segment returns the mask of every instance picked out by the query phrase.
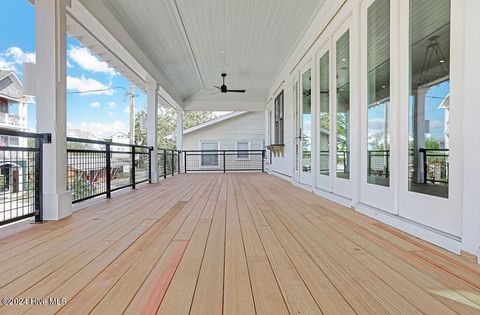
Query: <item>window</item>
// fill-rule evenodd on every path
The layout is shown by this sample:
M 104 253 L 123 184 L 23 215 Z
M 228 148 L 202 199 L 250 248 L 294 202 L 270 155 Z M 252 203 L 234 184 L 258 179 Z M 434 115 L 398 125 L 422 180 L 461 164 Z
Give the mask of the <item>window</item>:
M 367 154 L 367 183 L 389 187 L 389 168 L 390 150 L 390 132 L 389 128 L 390 104 L 390 0 L 377 0 L 368 8 L 367 17 L 367 49 L 368 53 L 367 62 L 367 88 L 368 98 L 367 115 L 368 119 L 367 128 L 368 141 Z
M 449 172 L 449 149 L 450 139 L 449 135 L 450 105 L 450 0 L 410 0 L 410 67 L 409 124 L 409 191 L 431 195 L 439 197 L 448 198 Z
M 274 127 L 275 133 L 275 144 L 284 144 L 284 94 L 283 90 L 282 91 L 275 99 L 274 105 L 275 117 L 275 129 Z
M 219 142 L 217 141 L 202 141 L 201 144 L 201 152 L 202 150 L 201 159 L 201 166 L 219 166 L 218 149 L 219 151 Z M 211 152 L 204 152 L 206 151 L 213 151 Z
M 349 57 L 350 53 L 349 34 L 349 30 L 340 37 L 336 43 L 336 97 L 337 101 L 336 108 L 337 112 L 336 117 L 336 165 L 336 174 L 338 178 L 349 179 L 350 177 L 350 93 L 350 66 Z
M 249 159 L 249 154 L 248 150 L 250 150 L 250 142 L 248 141 L 237 141 L 236 144 L 237 155 L 237 159 Z
M 329 86 L 330 82 L 329 77 L 329 52 L 327 51 L 320 59 L 320 106 L 320 174 L 328 177 L 330 168 L 329 166 L 330 146 L 329 140 L 330 130 L 329 106 L 330 94 Z

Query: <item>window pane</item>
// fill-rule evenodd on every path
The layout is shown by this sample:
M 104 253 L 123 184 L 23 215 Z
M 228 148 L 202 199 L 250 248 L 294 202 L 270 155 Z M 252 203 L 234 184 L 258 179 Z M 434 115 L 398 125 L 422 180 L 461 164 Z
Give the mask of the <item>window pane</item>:
M 302 166 L 302 172 L 311 172 L 311 68 L 302 75 L 302 88 L 303 102 L 302 104 L 303 118 L 302 124 L 303 128 L 302 133 L 302 149 L 303 153 Z
M 329 137 L 330 133 L 329 102 L 330 93 L 329 88 L 329 52 L 326 52 L 320 59 L 320 67 L 319 71 L 320 75 L 320 174 L 328 176 L 329 174 Z
M 336 139 L 336 148 L 337 152 L 336 163 L 336 171 L 337 177 L 346 179 L 350 178 L 350 115 L 350 91 L 349 82 L 350 78 L 349 73 L 350 72 L 349 65 L 349 30 L 339 38 L 336 44 L 336 87 L 337 89 L 336 94 L 337 104 L 336 108 L 337 112 L 336 119 L 336 126 L 337 130 Z
M 389 128 L 390 104 L 390 0 L 377 0 L 368 8 L 367 19 L 367 47 L 368 53 L 367 64 L 368 104 L 368 128 L 367 179 L 368 183 L 385 186 L 389 186 L 390 133 Z
M 201 159 L 201 165 L 204 166 L 218 166 L 218 153 L 216 152 L 209 152 L 211 153 L 206 152 L 202 152 Z M 201 150 L 204 151 L 217 151 L 218 149 L 218 143 L 216 142 L 202 142 L 201 145 Z
M 241 151 L 245 150 L 248 151 L 249 149 L 249 142 L 247 141 L 238 141 L 237 144 L 237 150 Z M 237 152 L 237 158 L 249 158 L 249 153 L 247 152 Z
M 449 113 L 450 107 L 449 98 L 450 90 L 449 73 L 450 51 L 450 0 L 410 0 L 410 76 L 409 119 L 409 190 L 415 192 L 448 198 L 449 172 Z

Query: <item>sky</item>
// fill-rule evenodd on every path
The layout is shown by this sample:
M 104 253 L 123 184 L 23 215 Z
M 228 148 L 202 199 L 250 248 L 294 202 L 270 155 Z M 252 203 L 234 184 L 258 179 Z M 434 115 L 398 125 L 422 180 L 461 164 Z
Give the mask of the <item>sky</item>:
M 123 76 L 90 52 L 87 48 L 82 47 L 76 39 L 67 37 L 67 122 L 68 128 L 92 131 L 102 137 L 107 137 L 118 131 L 128 132 L 129 120 L 129 98 L 125 96 L 125 91 L 120 88 L 96 93 L 78 94 L 74 92 L 103 89 L 114 87 L 121 87 L 129 90 L 130 83 L 128 79 Z M 8 69 L 15 70 L 18 76 L 22 81 L 22 62 L 35 62 L 35 9 L 27 0 L 0 0 L 0 10 L 3 14 L 0 20 L 0 69 Z M 135 111 L 141 110 L 146 104 L 146 95 L 141 89 L 135 88 Z M 35 104 L 29 104 L 28 109 L 28 128 L 34 131 L 36 122 L 35 116 L 36 108 Z

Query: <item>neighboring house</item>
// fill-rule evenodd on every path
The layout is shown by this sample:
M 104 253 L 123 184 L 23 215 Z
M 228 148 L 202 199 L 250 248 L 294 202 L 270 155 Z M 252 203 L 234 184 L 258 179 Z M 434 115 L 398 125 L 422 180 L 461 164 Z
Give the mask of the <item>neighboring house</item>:
M 75 138 L 91 140 L 98 141 L 104 141 L 104 139 L 100 136 L 94 133 L 95 132 L 86 131 L 78 129 L 68 129 L 67 132 L 67 137 L 71 138 Z M 100 144 L 81 144 L 85 146 L 85 149 L 99 150 L 103 149 L 104 146 Z
M 31 103 L 34 101 L 29 97 L 24 97 L 22 90 L 22 84 L 14 72 L 9 70 L 0 70 L 0 129 L 7 129 L 17 131 L 27 131 L 27 103 Z M 27 179 L 22 177 L 27 173 L 23 171 L 28 167 L 27 162 L 23 155 L 9 150 L 0 152 L 0 192 L 8 193 L 16 193 L 23 190 L 23 183 L 27 182 Z M 15 136 L 0 136 L 0 147 L 27 147 L 27 139 Z
M 128 134 L 120 131 L 121 132 L 116 132 L 116 133 L 112 135 L 112 137 L 111 141 L 114 143 L 129 144 L 130 142 L 130 138 Z M 112 151 L 129 152 L 130 152 L 131 149 L 127 146 L 112 146 L 111 149 Z
M 264 112 L 233 112 L 216 118 L 191 128 L 184 130 L 183 137 L 183 151 L 194 150 L 263 150 L 265 146 Z M 192 159 L 187 160 L 187 168 L 189 163 L 200 163 L 200 167 L 212 168 L 221 167 L 221 156 L 217 154 L 202 154 L 200 159 L 196 161 Z M 231 163 L 241 164 L 241 160 L 247 160 L 251 158 L 249 152 L 236 152 L 235 157 L 230 158 Z

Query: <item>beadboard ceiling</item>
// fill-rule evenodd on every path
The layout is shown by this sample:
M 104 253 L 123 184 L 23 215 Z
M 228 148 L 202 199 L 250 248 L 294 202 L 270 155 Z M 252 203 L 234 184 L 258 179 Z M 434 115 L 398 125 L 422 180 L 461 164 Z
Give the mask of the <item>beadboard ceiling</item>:
M 241 101 L 243 95 L 212 95 L 214 85 L 221 85 L 221 72 L 228 73 L 227 84 L 230 89 L 247 89 L 245 100 L 265 101 L 268 90 L 312 19 L 321 7 L 323 0 L 140 0 L 104 0 L 98 1 L 80 0 L 96 16 L 102 15 L 94 11 L 107 8 L 158 71 L 168 82 L 164 88 L 179 99 L 181 103 L 194 101 L 198 98 L 204 101 L 230 100 Z M 113 25 L 104 25 L 108 30 Z M 103 23 L 110 23 L 99 19 Z

